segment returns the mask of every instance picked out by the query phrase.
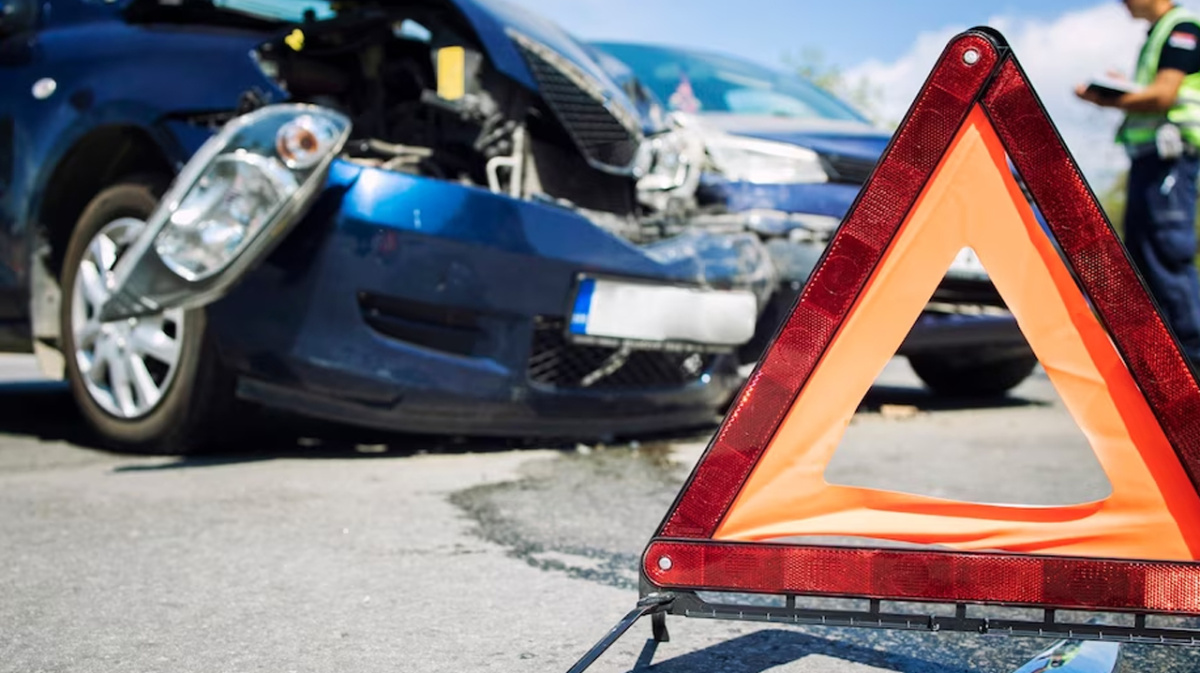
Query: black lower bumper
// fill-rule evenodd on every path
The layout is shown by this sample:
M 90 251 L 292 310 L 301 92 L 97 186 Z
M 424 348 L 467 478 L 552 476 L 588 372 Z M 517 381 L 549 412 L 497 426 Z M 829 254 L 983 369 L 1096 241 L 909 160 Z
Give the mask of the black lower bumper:
M 376 405 L 248 378 L 240 379 L 238 391 L 240 398 L 303 416 L 385 431 L 437 435 L 569 439 L 577 441 L 609 441 L 712 428 L 719 422 L 720 405 L 735 391 L 739 381 L 728 374 L 720 384 L 694 387 L 674 394 L 648 394 L 638 399 L 573 399 L 568 396 L 530 394 L 531 398 L 506 402 L 467 400 L 439 404 L 421 400 L 421 395 L 403 396 L 393 405 Z

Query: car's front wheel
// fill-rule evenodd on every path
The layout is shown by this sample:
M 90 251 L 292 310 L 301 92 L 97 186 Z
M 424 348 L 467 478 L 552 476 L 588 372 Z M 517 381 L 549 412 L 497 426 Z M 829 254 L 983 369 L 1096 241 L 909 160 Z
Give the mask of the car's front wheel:
M 1031 375 L 1038 363 L 1037 357 L 1030 353 L 945 352 L 912 354 L 907 357 L 913 370 L 929 389 L 938 395 L 961 397 L 991 397 L 1004 395 Z
M 230 412 L 231 387 L 208 342 L 205 311 L 175 309 L 151 316 L 108 322 L 98 321 L 98 311 L 109 295 L 111 274 L 116 263 L 144 229 L 166 186 L 166 180 L 147 177 L 126 180 L 101 191 L 87 206 L 78 221 L 66 249 L 60 281 L 63 293 L 60 318 L 62 344 L 71 390 L 84 417 L 107 444 L 117 449 L 148 453 L 185 453 L 207 446 L 219 416 Z

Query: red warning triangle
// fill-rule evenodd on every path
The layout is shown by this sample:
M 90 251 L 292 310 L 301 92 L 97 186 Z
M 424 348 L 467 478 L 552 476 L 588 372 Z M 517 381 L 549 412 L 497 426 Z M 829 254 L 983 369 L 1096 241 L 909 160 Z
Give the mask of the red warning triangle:
M 657 588 L 1009 604 L 1064 608 L 1200 613 L 1200 387 L 1106 218 L 1013 55 L 986 31 L 973 29 L 950 43 L 773 342 L 649 545 L 643 557 L 643 578 Z M 1058 507 L 988 505 L 828 484 L 822 475 L 859 403 L 912 326 L 960 248 L 969 246 L 977 253 L 1071 414 L 1086 435 L 1113 488 L 1101 501 Z M 788 543 L 787 538 L 832 535 L 927 545 L 919 549 L 823 546 Z M 1054 237 L 1048 239 L 1009 169 L 1009 158 L 1025 182 Z

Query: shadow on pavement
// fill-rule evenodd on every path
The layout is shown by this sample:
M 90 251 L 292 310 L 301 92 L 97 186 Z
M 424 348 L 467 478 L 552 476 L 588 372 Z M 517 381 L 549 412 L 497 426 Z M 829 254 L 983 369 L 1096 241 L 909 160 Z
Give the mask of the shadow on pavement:
M 919 658 L 852 644 L 846 641 L 826 639 L 792 631 L 780 630 L 761 630 L 647 666 L 653 655 L 655 644 L 653 640 L 647 640 L 637 664 L 631 671 L 651 673 L 693 673 L 697 671 L 719 670 L 725 673 L 760 673 L 795 662 L 812 655 L 824 656 L 875 668 L 910 673 L 965 673 L 972 669 Z
M 98 443 L 78 411 L 65 382 L 46 381 L 0 383 L 0 433 L 33 437 L 45 441 L 62 441 L 88 448 L 98 448 Z
M 177 456 L 173 463 L 120 466 L 117 471 L 146 471 L 180 469 L 290 458 L 303 459 L 389 458 L 429 454 L 465 454 L 527 449 L 575 450 L 579 442 L 568 440 L 411 435 L 351 427 L 268 412 L 252 414 L 234 439 L 192 456 Z M 78 411 L 65 383 L 49 381 L 0 382 L 0 434 L 27 436 L 50 442 L 66 442 L 81 448 L 121 453 L 102 446 Z M 889 406 L 913 407 L 924 412 L 1036 405 L 1040 402 L 1019 397 L 991 398 L 977 400 L 940 398 L 921 388 L 874 386 L 860 404 L 859 413 L 877 413 Z M 719 426 L 720 418 L 716 416 L 709 426 L 636 438 L 639 442 L 706 441 Z M 625 444 L 632 438 L 610 444 Z
M 114 468 L 115 472 L 160 471 L 207 467 L 285 459 L 318 460 L 341 459 L 391 459 L 433 454 L 458 455 L 538 448 L 563 449 L 567 447 L 550 443 L 511 439 L 415 435 L 381 432 L 272 413 L 261 413 L 248 420 L 238 434 L 237 440 L 210 447 L 192 455 L 176 456 L 174 463 L 126 465 Z
M 269 413 L 258 413 L 248 419 L 235 441 L 229 441 L 193 456 L 157 456 L 164 458 L 177 457 L 177 462 L 160 465 L 133 465 L 117 467 L 118 471 L 164 470 L 286 458 L 304 458 L 393 457 L 431 453 L 467 453 L 506 450 L 533 446 L 528 442 L 479 438 L 433 437 L 376 432 Z M 102 445 L 79 412 L 65 383 L 49 381 L 0 383 L 0 434 L 24 436 L 48 442 L 66 442 L 81 448 L 121 454 Z M 546 442 L 536 445 L 546 449 Z
M 364 429 L 269 412 L 252 413 L 239 430 L 235 440 L 224 442 L 193 455 L 147 455 L 117 451 L 103 445 L 80 414 L 65 383 L 49 381 L 0 382 L 0 435 L 24 436 L 46 442 L 66 442 L 79 448 L 132 457 L 165 459 L 171 461 L 122 465 L 113 468 L 118 472 L 159 471 L 206 467 L 284 459 L 350 459 L 395 458 L 431 454 L 463 454 L 497 452 L 524 449 L 577 450 L 578 442 L 565 440 L 414 435 Z M 714 426 L 638 438 L 644 442 L 664 442 L 707 438 Z

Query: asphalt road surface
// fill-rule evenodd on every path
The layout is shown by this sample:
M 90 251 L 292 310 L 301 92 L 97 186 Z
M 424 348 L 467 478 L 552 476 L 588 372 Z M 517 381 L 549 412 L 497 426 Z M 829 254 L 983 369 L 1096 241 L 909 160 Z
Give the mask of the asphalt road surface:
M 122 455 L 96 450 L 62 385 L 38 381 L 28 358 L 2 356 L 0 365 L 0 459 L 0 672 L 184 672 L 565 671 L 636 602 L 636 559 L 708 440 L 705 434 L 614 446 L 525 447 L 476 440 L 378 435 L 278 418 L 217 455 L 193 459 Z M 1031 378 L 1005 403 L 984 406 L 948 403 L 925 394 L 902 360 L 895 360 L 864 402 L 826 475 L 831 481 L 984 501 L 1060 504 L 1105 496 L 1109 486 L 1085 441 L 1043 375 Z M 598 672 L 629 671 L 641 660 L 660 673 L 802 671 L 1013 671 L 1053 642 L 1049 640 L 716 622 L 672 617 L 670 642 L 649 649 L 649 621 L 638 624 L 591 669 Z M 1194 670 L 1197 652 L 1168 647 L 1123 647 L 1126 670 Z

